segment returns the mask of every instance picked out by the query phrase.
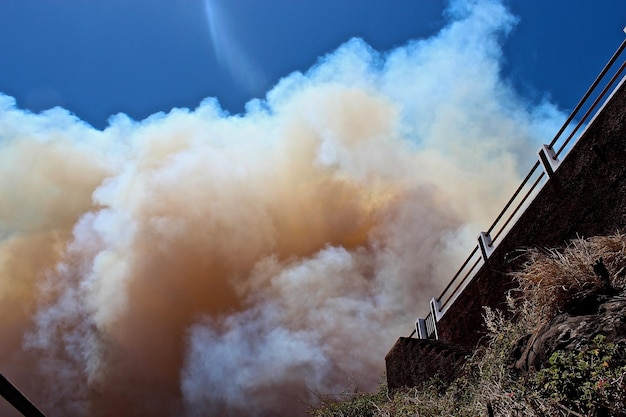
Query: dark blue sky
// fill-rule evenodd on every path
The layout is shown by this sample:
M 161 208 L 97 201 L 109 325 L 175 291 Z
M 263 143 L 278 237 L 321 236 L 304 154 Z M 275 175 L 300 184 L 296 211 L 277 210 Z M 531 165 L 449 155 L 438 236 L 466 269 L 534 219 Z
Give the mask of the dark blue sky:
M 281 78 L 296 70 L 306 71 L 322 56 L 354 36 L 361 37 L 377 50 L 383 52 L 408 41 L 433 35 L 445 24 L 446 0 L 129 0 L 0 0 L 0 91 L 16 98 L 19 107 L 37 112 L 57 105 L 65 107 L 98 128 L 104 127 L 109 116 L 121 111 L 139 120 L 157 111 L 167 111 L 174 107 L 196 107 L 204 97 L 217 97 L 222 106 L 231 113 L 242 112 L 247 101 L 254 97 L 261 97 Z M 520 20 L 504 45 L 506 77 L 511 79 L 522 95 L 535 99 L 547 94 L 563 109 L 571 109 L 626 35 L 622 30 L 626 22 L 626 3 L 622 0 L 519 1 L 510 0 L 505 2 Z

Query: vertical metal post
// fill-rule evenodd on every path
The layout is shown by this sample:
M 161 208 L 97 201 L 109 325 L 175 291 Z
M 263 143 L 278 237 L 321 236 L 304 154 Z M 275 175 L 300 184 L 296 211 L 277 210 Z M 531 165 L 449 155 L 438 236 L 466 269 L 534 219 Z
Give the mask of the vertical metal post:
M 430 302 L 431 314 L 434 327 L 434 333 L 435 339 L 438 339 L 438 336 L 437 323 L 442 316 L 443 315 L 441 311 L 441 303 L 437 299 L 433 297 Z
M 428 334 L 425 319 L 421 318 L 418 318 L 415 324 L 417 333 L 419 339 L 426 339 L 428 338 Z
M 481 252 L 484 263 L 490 257 L 494 249 L 492 238 L 488 232 L 481 232 L 478 238 L 479 245 Z
M 560 163 L 553 148 L 547 145 L 543 145 L 538 152 L 540 160 L 549 178 L 553 176 Z

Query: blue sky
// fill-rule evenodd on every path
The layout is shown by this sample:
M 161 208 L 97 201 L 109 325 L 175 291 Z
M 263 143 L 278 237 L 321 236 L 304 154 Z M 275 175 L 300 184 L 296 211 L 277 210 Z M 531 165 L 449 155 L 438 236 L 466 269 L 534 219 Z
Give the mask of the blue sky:
M 104 127 L 110 115 L 123 111 L 137 120 L 159 111 L 168 111 L 173 107 L 195 108 L 204 97 L 217 97 L 222 107 L 234 114 L 243 111 L 245 102 L 254 97 L 262 97 L 278 80 L 294 71 L 306 71 L 321 57 L 353 37 L 360 37 L 381 53 L 411 40 L 433 36 L 445 23 L 446 0 L 297 0 L 132 0 L 83 1 L 79 0 L 42 1 L 1 0 L 0 8 L 0 91 L 16 98 L 19 107 L 37 112 L 58 105 L 65 107 L 98 128 Z M 504 72 L 522 94 L 535 99 L 548 93 L 563 109 L 571 109 L 623 38 L 622 28 L 626 23 L 626 5 L 620 0 L 531 1 L 507 1 L 519 22 L 504 43 Z

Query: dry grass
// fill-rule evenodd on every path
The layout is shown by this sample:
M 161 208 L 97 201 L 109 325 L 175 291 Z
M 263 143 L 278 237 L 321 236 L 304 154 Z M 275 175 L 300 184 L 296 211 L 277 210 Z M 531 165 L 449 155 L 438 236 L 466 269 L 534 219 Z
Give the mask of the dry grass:
M 608 236 L 601 236 L 584 239 L 580 238 L 573 240 L 564 249 L 532 249 L 527 251 L 527 260 L 522 269 L 514 274 L 519 283 L 525 299 L 529 300 L 536 309 L 534 313 L 541 319 L 548 320 L 560 313 L 567 310 L 570 306 L 592 294 L 601 293 L 607 290 L 593 270 L 593 264 L 601 258 L 609 273 L 611 286 L 616 289 L 623 289 L 625 285 L 624 274 L 626 270 L 626 235 L 619 233 Z

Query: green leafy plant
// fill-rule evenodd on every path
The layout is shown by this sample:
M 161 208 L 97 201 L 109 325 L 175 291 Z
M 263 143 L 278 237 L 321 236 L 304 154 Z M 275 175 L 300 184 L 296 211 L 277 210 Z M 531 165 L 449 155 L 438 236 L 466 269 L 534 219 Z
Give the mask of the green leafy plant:
M 626 406 L 624 402 L 626 398 L 624 377 L 626 373 L 626 348 L 623 344 L 607 343 L 605 336 L 599 335 L 593 339 L 593 344 L 577 352 L 557 351 L 552 354 L 549 360 L 549 366 L 541 370 L 536 374 L 535 381 L 537 389 L 544 395 L 569 408 L 585 415 L 608 411 L 613 415 L 626 413 Z

